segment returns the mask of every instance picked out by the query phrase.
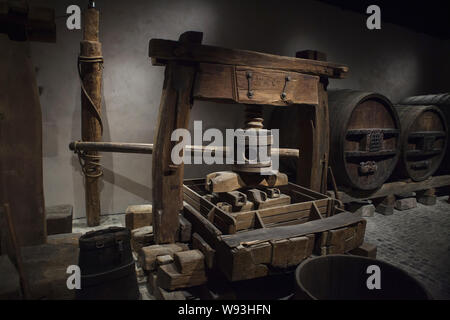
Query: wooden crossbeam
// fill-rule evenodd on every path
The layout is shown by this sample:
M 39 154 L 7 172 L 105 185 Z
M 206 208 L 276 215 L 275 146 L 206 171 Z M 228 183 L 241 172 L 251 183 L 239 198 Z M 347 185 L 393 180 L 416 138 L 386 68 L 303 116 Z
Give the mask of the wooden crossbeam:
M 193 43 L 182 43 L 178 41 L 159 39 L 151 39 L 149 46 L 149 56 L 153 58 L 153 65 L 162 65 L 172 60 L 178 60 L 202 63 L 212 63 L 238 66 L 259 67 L 263 68 L 297 72 L 334 78 L 344 78 L 348 70 L 347 66 L 328 62 L 283 56 L 244 50 L 224 48 Z
M 341 188 L 338 190 L 342 191 L 340 195 L 342 202 L 346 203 L 354 201 L 369 199 L 374 199 L 384 197 L 390 195 L 402 193 L 406 193 L 430 189 L 431 188 L 437 188 L 450 185 L 450 175 L 443 175 L 441 176 L 437 176 L 431 177 L 426 180 L 418 182 L 408 181 L 398 181 L 394 182 L 386 183 L 379 189 L 374 191 L 359 191 L 345 190 Z

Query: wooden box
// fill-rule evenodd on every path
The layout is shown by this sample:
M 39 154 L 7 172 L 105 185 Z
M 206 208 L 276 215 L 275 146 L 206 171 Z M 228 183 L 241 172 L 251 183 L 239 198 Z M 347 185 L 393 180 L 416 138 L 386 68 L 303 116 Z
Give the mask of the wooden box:
M 183 187 L 184 199 L 184 216 L 192 223 L 192 231 L 198 234 L 215 250 L 214 263 L 225 275 L 230 281 L 235 281 L 262 277 L 281 270 L 298 265 L 301 261 L 313 254 L 319 254 L 344 253 L 363 244 L 366 222 L 360 215 L 347 212 L 337 207 L 337 201 L 324 195 L 291 183 L 279 188 L 282 193 L 291 196 L 291 204 L 270 208 L 240 212 L 225 212 L 208 200 L 208 194 L 204 187 L 205 180 L 201 179 L 186 180 Z

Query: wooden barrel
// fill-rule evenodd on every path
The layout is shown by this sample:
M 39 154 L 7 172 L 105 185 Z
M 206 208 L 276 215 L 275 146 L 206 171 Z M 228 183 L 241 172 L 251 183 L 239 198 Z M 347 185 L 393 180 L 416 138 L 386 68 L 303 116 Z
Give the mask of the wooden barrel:
M 433 105 L 439 107 L 444 114 L 446 118 L 447 127 L 450 122 L 450 93 L 442 93 L 440 94 L 432 94 L 408 97 L 403 99 L 399 104 L 404 105 Z M 446 153 L 440 167 L 436 172 L 436 174 L 450 174 L 450 149 L 449 151 L 450 144 L 447 143 Z
M 415 96 L 408 97 L 402 100 L 399 104 L 404 105 L 427 105 L 446 106 L 450 106 L 450 93 L 443 93 L 441 94 L 434 94 Z
M 76 298 L 79 300 L 136 300 L 140 298 L 134 260 L 132 256 L 130 241 L 131 234 L 129 229 L 119 227 L 109 227 L 111 228 L 88 232 L 79 238 L 79 260 L 78 264 L 81 271 L 81 289 L 76 291 Z
M 389 100 L 381 94 L 344 89 L 346 90 L 330 90 L 328 95 L 329 99 L 330 134 L 330 165 L 333 170 L 338 185 L 343 185 L 362 190 L 371 190 L 381 187 L 392 173 L 397 163 L 399 155 L 398 147 L 399 145 L 400 125 L 396 111 Z
M 402 129 L 401 140 L 401 153 L 396 172 L 396 176 L 410 178 L 415 181 L 422 181 L 434 174 L 439 167 L 444 157 L 447 144 L 447 126 L 445 117 L 441 110 L 436 106 L 402 105 L 395 106 L 400 119 Z
M 348 255 L 327 255 L 308 259 L 307 259 L 298 266 L 295 273 L 296 285 L 296 293 L 294 299 L 299 300 L 431 300 L 432 298 L 425 288 L 419 282 L 404 271 L 390 264 L 383 261 L 364 257 Z M 378 282 L 375 274 L 378 270 L 379 275 Z M 371 266 L 372 271 L 368 271 Z

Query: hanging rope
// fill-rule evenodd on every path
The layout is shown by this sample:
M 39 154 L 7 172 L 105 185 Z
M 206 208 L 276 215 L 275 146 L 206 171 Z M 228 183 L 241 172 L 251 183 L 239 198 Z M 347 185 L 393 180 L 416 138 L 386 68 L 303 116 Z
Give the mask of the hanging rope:
M 102 165 L 100 163 L 101 155 L 93 155 L 86 152 L 78 149 L 77 142 L 74 142 L 74 153 L 77 154 L 80 165 L 82 169 L 83 174 L 87 177 L 93 178 L 97 178 L 103 175 Z
M 81 54 L 78 58 L 77 67 L 82 91 L 86 98 L 88 99 L 91 110 L 98 121 L 101 129 L 101 133 L 103 134 L 103 125 L 101 116 L 99 112 L 101 108 L 101 106 L 96 106 L 92 99 L 87 92 L 83 82 L 81 70 L 81 64 L 84 63 L 99 63 L 99 67 L 103 69 L 103 56 L 81 56 Z

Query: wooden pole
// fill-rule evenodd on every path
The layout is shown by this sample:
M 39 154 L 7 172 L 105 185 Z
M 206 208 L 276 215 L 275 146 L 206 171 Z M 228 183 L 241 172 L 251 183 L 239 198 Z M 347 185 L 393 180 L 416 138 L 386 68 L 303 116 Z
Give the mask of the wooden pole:
M 99 41 L 99 11 L 91 6 L 84 13 L 84 19 L 83 40 L 81 41 L 79 63 L 79 70 L 82 83 L 82 92 L 81 96 L 82 110 L 82 140 L 97 142 L 101 140 L 102 133 L 101 110 L 101 91 L 102 69 L 103 58 L 102 55 L 102 47 Z M 98 226 L 100 223 L 100 198 L 98 182 L 102 172 L 101 168 L 99 164 L 100 159 L 97 151 L 89 151 L 81 155 L 83 166 L 83 170 L 85 177 L 85 190 L 86 212 L 87 222 L 88 226 Z
M 69 149 L 76 152 L 81 151 L 89 151 L 110 152 L 125 153 L 148 154 L 152 154 L 154 149 L 154 144 L 136 143 L 110 142 L 80 142 L 76 141 L 69 144 Z M 212 157 L 217 152 L 222 152 L 224 159 L 229 151 L 228 147 L 218 146 L 205 146 L 185 145 L 185 151 L 189 153 L 198 153 L 211 152 Z M 271 148 L 272 155 L 276 154 L 280 157 L 286 157 L 299 158 L 299 149 L 279 148 Z
M 321 77 L 318 87 L 319 103 L 318 105 L 306 107 L 302 106 L 305 110 L 299 120 L 299 125 L 302 129 L 299 143 L 299 147 L 302 151 L 302 155 L 299 159 L 297 170 L 297 183 L 303 186 L 322 193 L 326 193 L 327 189 L 327 178 L 329 154 L 329 129 L 328 98 L 327 91 L 328 77 Z M 326 61 L 326 54 L 312 50 L 298 51 L 295 57 L 321 61 Z
M 171 151 L 175 143 L 171 141 L 171 133 L 178 128 L 188 128 L 190 111 L 192 104 L 192 98 L 191 94 L 195 76 L 195 65 L 183 64 L 171 60 L 166 66 L 163 90 L 160 106 L 152 160 L 153 196 L 153 226 L 156 243 L 174 243 L 176 239 L 176 234 L 179 224 L 179 214 L 183 207 L 182 187 L 184 174 L 184 164 L 174 165 L 171 159 Z M 201 43 L 202 33 L 192 32 L 186 32 L 180 36 L 180 42 L 188 42 Z

